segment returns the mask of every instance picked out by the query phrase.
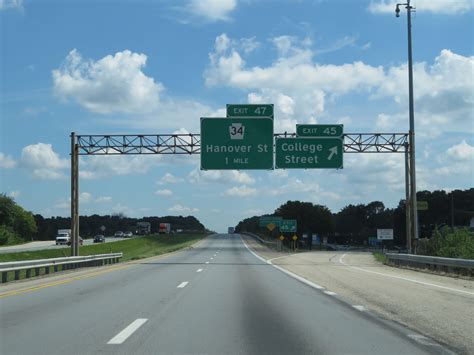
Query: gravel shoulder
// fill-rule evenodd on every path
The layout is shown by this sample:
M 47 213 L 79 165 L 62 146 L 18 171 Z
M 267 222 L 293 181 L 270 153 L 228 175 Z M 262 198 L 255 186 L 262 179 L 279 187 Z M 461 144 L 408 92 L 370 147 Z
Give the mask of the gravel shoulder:
M 273 263 L 322 286 L 327 290 L 334 292 L 350 303 L 361 305 L 374 312 L 457 349 L 462 353 L 474 354 L 474 281 L 449 277 L 390 267 L 376 261 L 371 253 L 357 252 L 307 252 L 292 254 L 279 253 L 268 249 L 250 238 L 244 238 L 256 252 Z

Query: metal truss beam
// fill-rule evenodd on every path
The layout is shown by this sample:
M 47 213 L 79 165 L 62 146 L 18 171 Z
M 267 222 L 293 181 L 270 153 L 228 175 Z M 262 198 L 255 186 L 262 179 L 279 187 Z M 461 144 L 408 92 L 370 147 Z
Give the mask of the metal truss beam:
M 201 140 L 199 134 L 159 134 L 149 135 L 144 134 L 140 135 L 77 135 L 78 155 L 118 155 L 141 154 L 200 154 Z M 408 142 L 408 133 L 349 133 L 343 135 L 345 153 L 404 153 L 409 149 Z M 285 137 L 295 137 L 296 133 L 285 133 L 275 133 L 274 138 Z

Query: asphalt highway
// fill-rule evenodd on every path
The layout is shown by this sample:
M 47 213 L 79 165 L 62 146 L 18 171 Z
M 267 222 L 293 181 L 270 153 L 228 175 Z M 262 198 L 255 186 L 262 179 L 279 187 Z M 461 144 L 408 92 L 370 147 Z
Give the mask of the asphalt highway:
M 375 317 L 281 271 L 250 252 L 239 235 L 211 235 L 192 248 L 166 256 L 84 272 L 77 277 L 75 273 L 0 287 L 0 354 L 336 354 L 426 354 L 447 353 L 446 349 L 432 342 L 418 342 L 410 330 Z

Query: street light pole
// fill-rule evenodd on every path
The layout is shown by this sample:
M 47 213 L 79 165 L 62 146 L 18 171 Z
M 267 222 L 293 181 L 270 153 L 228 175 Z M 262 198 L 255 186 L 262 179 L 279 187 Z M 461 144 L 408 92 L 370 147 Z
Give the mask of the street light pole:
M 418 239 L 418 221 L 417 208 L 416 185 L 415 151 L 415 133 L 414 110 L 413 79 L 412 43 L 411 24 L 411 15 L 413 8 L 410 4 L 410 0 L 407 0 L 407 3 L 396 4 L 396 17 L 399 17 L 400 10 L 398 6 L 404 6 L 407 10 L 407 22 L 408 44 L 408 69 L 409 91 L 409 133 L 410 155 L 409 159 L 410 163 L 410 180 L 411 228 L 411 244 Z

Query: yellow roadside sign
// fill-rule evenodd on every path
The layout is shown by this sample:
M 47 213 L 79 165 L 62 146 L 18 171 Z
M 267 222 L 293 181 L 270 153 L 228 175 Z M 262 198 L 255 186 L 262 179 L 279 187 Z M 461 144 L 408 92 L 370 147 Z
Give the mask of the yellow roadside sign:
M 282 234 L 279 238 L 282 242 L 285 238 Z
M 272 223 L 269 223 L 267 226 L 268 230 L 273 231 L 276 227 L 276 225 Z
M 295 234 L 292 238 L 295 242 L 298 238 Z

